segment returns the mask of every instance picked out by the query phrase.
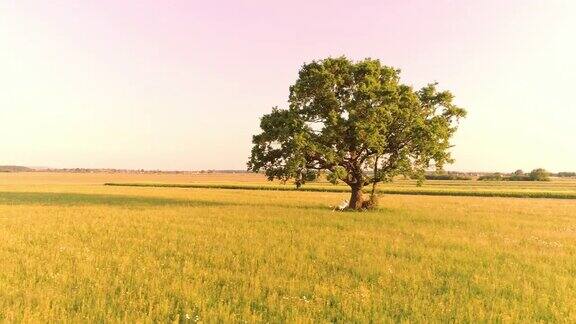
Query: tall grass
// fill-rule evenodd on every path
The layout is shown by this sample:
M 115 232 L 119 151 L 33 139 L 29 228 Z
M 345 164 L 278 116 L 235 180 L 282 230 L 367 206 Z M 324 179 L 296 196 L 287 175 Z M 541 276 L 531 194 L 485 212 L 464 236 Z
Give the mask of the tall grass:
M 348 196 L 345 192 L 324 192 L 216 189 L 159 187 L 154 188 L 73 184 L 29 185 L 0 185 L 0 322 L 403 322 L 576 322 L 576 201 L 468 197 L 383 195 L 378 210 L 360 213 L 334 213 L 330 207 Z

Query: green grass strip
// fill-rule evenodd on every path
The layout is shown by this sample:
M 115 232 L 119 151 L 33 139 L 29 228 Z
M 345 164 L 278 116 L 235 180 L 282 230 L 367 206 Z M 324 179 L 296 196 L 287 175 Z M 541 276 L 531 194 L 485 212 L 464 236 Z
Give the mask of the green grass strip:
M 425 189 L 390 189 L 382 188 L 377 190 L 378 193 L 383 194 L 414 195 L 445 196 L 461 196 L 484 197 L 528 198 L 572 199 L 576 199 L 576 193 L 536 191 L 481 191 L 459 190 Z M 298 189 L 294 187 L 285 185 L 244 185 L 224 184 L 174 184 L 152 183 L 105 183 L 106 186 L 154 187 L 181 188 L 220 189 L 245 190 L 295 191 L 312 192 L 349 192 L 349 188 L 345 187 L 305 187 Z

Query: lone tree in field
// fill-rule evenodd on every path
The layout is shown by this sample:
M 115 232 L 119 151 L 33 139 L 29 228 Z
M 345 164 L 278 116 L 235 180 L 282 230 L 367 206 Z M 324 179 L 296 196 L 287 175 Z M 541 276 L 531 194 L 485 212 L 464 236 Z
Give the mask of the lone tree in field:
M 343 57 L 314 61 L 301 67 L 297 81 L 290 89 L 288 109 L 273 108 L 271 113 L 263 116 L 260 125 L 262 132 L 253 137 L 253 147 L 248 169 L 255 172 L 264 170 L 269 180 L 278 179 L 285 181 L 294 179 L 298 188 L 321 171 L 327 171 L 328 177 L 334 184 L 341 180 L 351 187 L 350 209 L 361 209 L 367 206 L 363 198 L 362 189 L 368 185 L 372 184 L 372 198 L 377 183 L 390 180 L 397 175 L 415 176 L 422 180 L 426 170 L 433 167 L 440 170 L 445 163 L 451 163 L 449 140 L 456 130 L 457 120 L 466 114 L 465 110 L 452 104 L 453 95 L 447 91 L 438 91 L 434 82 L 416 91 L 412 87 L 400 83 L 399 70 L 381 64 L 379 60 L 366 59 L 357 63 Z

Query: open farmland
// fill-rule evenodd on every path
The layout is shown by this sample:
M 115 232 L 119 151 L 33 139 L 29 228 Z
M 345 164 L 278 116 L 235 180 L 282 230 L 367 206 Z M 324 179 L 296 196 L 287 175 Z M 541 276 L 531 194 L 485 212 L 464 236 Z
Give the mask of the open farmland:
M 466 180 L 427 180 L 421 186 L 417 186 L 417 180 L 407 180 L 397 176 L 394 182 L 379 184 L 377 191 L 382 194 L 438 195 L 443 196 L 472 196 L 495 197 L 538 198 L 576 199 L 576 179 L 568 179 L 556 178 L 552 181 L 488 181 Z M 291 183 L 283 184 L 278 181 L 273 182 L 267 181 L 263 175 L 253 174 L 195 174 L 186 176 L 163 176 L 145 177 L 141 175 L 132 179 L 134 181 L 125 181 L 131 179 L 125 177 L 106 183 L 106 185 L 119 186 L 166 187 L 227 189 L 272 190 L 292 191 L 297 189 Z M 324 180 L 308 183 L 299 190 L 304 191 L 327 192 L 347 192 L 351 189 L 346 184 L 334 185 Z
M 268 185 L 261 176 L 252 174 L 156 175 L 118 174 L 0 173 L 0 321 L 63 321 L 86 322 L 117 320 L 128 321 L 294 321 L 305 322 L 332 321 L 576 321 L 576 200 L 398 195 L 382 195 L 380 209 L 367 212 L 333 212 L 330 207 L 349 197 L 347 192 L 306 192 L 193 188 L 104 186 L 103 183 L 172 183 Z M 429 181 L 422 188 L 433 190 L 575 192 L 576 182 L 566 180 L 542 183 L 508 182 Z M 398 181 L 380 187 L 418 190 L 411 181 Z M 328 187 L 323 183 L 309 186 Z

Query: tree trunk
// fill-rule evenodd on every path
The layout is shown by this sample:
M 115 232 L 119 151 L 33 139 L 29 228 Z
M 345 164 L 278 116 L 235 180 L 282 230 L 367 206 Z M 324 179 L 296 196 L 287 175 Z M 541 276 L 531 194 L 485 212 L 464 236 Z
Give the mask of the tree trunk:
M 362 209 L 363 205 L 363 201 L 362 186 L 360 185 L 355 185 L 351 186 L 351 197 L 350 199 L 348 208 L 351 209 L 358 210 Z

